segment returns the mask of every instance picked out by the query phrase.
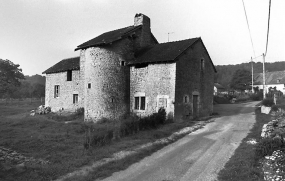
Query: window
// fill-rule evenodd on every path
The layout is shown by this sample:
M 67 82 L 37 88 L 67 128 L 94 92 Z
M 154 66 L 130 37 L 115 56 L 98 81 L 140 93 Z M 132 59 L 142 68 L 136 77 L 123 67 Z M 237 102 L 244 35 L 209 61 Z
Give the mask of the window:
M 91 83 L 88 83 L 88 89 L 91 89 Z
M 203 71 L 204 71 L 205 66 L 205 62 L 204 59 L 201 59 L 200 66 L 200 70 Z
M 54 90 L 54 98 L 60 97 L 59 96 L 59 85 L 55 85 Z
M 78 103 L 78 94 L 73 94 L 73 104 L 74 104 Z
M 161 108 L 167 108 L 167 98 L 159 98 L 158 101 L 158 107 Z
M 125 66 L 125 61 L 121 61 L 121 66 Z
M 67 81 L 72 81 L 72 70 L 67 70 Z
M 145 96 L 141 96 L 143 97 L 135 97 L 135 102 L 134 109 L 137 110 L 145 110 Z
M 185 96 L 184 97 L 184 103 L 188 103 L 189 101 L 189 96 L 187 95 Z

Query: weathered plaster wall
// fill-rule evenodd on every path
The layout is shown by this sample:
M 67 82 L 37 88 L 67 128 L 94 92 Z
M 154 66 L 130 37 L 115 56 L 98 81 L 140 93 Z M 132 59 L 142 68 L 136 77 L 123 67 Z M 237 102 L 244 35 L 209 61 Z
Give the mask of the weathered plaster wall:
M 96 121 L 102 118 L 118 119 L 125 114 L 129 112 L 129 66 L 122 66 L 120 62 L 124 61 L 126 65 L 132 55 L 132 51 L 133 45 L 130 39 L 124 39 L 113 44 L 109 46 L 99 47 L 92 47 L 85 50 L 81 50 L 81 56 L 80 58 L 81 68 L 84 72 L 83 78 L 84 82 L 84 96 L 85 118 L 87 120 Z M 88 88 L 88 84 L 91 84 L 91 88 Z
M 62 108 L 64 108 L 64 110 L 71 111 L 75 111 L 78 107 L 83 107 L 81 86 L 80 75 L 80 71 L 76 70 L 75 70 L 73 71 L 72 72 L 72 81 L 67 81 L 67 72 L 54 73 L 46 75 L 46 83 L 45 98 L 46 106 L 50 106 L 52 109 L 52 111 L 57 111 Z M 59 97 L 55 98 L 54 95 L 54 89 L 55 85 L 59 85 L 60 86 L 59 93 Z M 73 104 L 73 94 L 78 94 L 78 102 L 77 104 Z
M 180 57 L 177 63 L 176 80 L 175 105 L 175 119 L 179 120 L 180 119 L 191 118 L 193 115 L 193 95 L 198 95 L 198 117 L 206 116 L 212 113 L 213 109 L 213 98 L 214 76 L 214 71 L 213 67 L 204 47 L 200 41 L 198 41 L 184 54 Z M 204 59 L 205 64 L 203 72 L 201 71 L 201 59 Z M 185 103 L 184 98 L 186 95 L 189 96 L 189 102 Z
M 158 98 L 167 98 L 167 106 L 166 111 L 170 116 L 174 114 L 174 110 L 175 92 L 175 85 L 176 67 L 175 63 L 170 63 L 168 64 L 150 64 L 143 68 L 136 68 L 132 66 L 130 72 L 130 107 L 131 111 L 139 115 L 144 116 L 149 115 L 158 111 L 159 107 L 158 106 Z M 141 110 L 134 110 L 134 98 L 136 93 L 145 93 L 146 101 L 146 107 L 145 111 Z

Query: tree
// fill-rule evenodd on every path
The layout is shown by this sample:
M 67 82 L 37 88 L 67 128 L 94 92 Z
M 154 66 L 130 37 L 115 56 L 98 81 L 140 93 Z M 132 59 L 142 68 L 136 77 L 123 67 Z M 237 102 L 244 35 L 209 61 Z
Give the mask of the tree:
M 45 85 L 44 85 L 37 83 L 33 85 L 32 97 L 33 96 L 34 97 L 40 98 L 45 96 Z
M 247 70 L 243 69 L 239 69 L 235 71 L 233 75 L 231 80 L 230 87 L 236 90 L 238 90 L 243 91 L 247 89 L 247 90 L 251 88 L 251 72 Z
M 7 96 L 5 97 L 10 97 L 12 95 L 13 89 L 14 91 L 16 87 L 20 86 L 20 80 L 25 78 L 22 72 L 22 69 L 18 68 L 21 66 L 17 64 L 15 64 L 11 61 L 6 59 L 7 60 L 0 59 L 0 97 L 2 97 L 5 95 Z

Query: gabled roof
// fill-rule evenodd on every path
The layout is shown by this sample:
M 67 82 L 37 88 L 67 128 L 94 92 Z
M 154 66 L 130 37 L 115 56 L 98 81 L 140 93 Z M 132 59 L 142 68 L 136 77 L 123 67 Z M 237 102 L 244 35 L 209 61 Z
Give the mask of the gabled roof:
M 43 74 L 48 74 L 52 73 L 63 72 L 69 70 L 79 70 L 80 68 L 80 57 L 72 57 L 74 58 L 70 58 L 64 59 L 59 62 L 43 72 Z
M 210 59 L 215 72 L 216 72 L 215 66 L 214 66 L 212 61 L 201 39 L 202 38 L 191 38 L 193 39 L 188 39 L 179 41 L 163 43 L 154 45 L 143 49 L 135 54 L 136 58 L 135 60 L 129 63 L 129 65 L 144 64 L 154 63 L 173 62 L 177 60 L 179 56 L 194 44 L 199 41 L 201 41 Z
M 137 57 L 135 61 L 129 63 L 129 65 L 135 64 L 146 63 L 164 62 L 175 61 L 176 58 L 198 40 L 200 38 L 192 38 L 194 39 L 189 39 L 180 41 L 170 42 L 158 44 L 142 49 L 141 51 L 136 53 L 136 57 Z
M 285 71 L 277 71 L 273 72 L 266 72 L 265 75 L 266 84 L 285 84 Z M 259 74 L 254 74 L 254 85 L 262 85 L 263 83 L 263 74 L 261 73 L 257 73 Z
M 79 45 L 75 50 L 83 49 L 96 46 L 109 44 L 119 40 L 125 37 L 136 30 L 142 27 L 141 25 L 139 26 L 130 26 L 123 28 L 107 32 L 100 35 L 84 43 Z M 151 33 L 152 38 L 158 43 L 155 37 Z

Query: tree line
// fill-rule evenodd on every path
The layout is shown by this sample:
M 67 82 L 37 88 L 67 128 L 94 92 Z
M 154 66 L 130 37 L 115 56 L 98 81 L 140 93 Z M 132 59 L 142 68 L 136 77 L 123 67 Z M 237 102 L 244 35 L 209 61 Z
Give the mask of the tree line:
M 45 95 L 45 76 L 38 75 L 28 76 L 24 76 L 21 69 L 19 64 L 15 64 L 11 61 L 6 59 L 7 60 L 0 59 L 0 98 L 37 98 L 44 97 Z
M 246 70 L 246 72 L 244 71 L 242 72 L 244 73 L 248 75 L 249 72 L 251 82 L 251 63 L 241 63 L 243 64 L 229 65 L 217 65 L 216 68 L 217 72 L 215 76 L 215 82 L 219 83 L 228 89 L 232 87 L 231 85 L 233 85 L 232 79 L 234 78 L 233 76 L 238 70 Z M 285 69 L 285 62 L 275 62 L 271 63 L 265 63 L 265 71 L 269 72 L 280 71 L 284 71 Z M 261 62 L 256 62 L 258 63 L 253 63 L 253 70 L 254 74 L 263 72 L 263 66 Z M 237 74 L 241 73 L 241 72 L 237 73 Z

